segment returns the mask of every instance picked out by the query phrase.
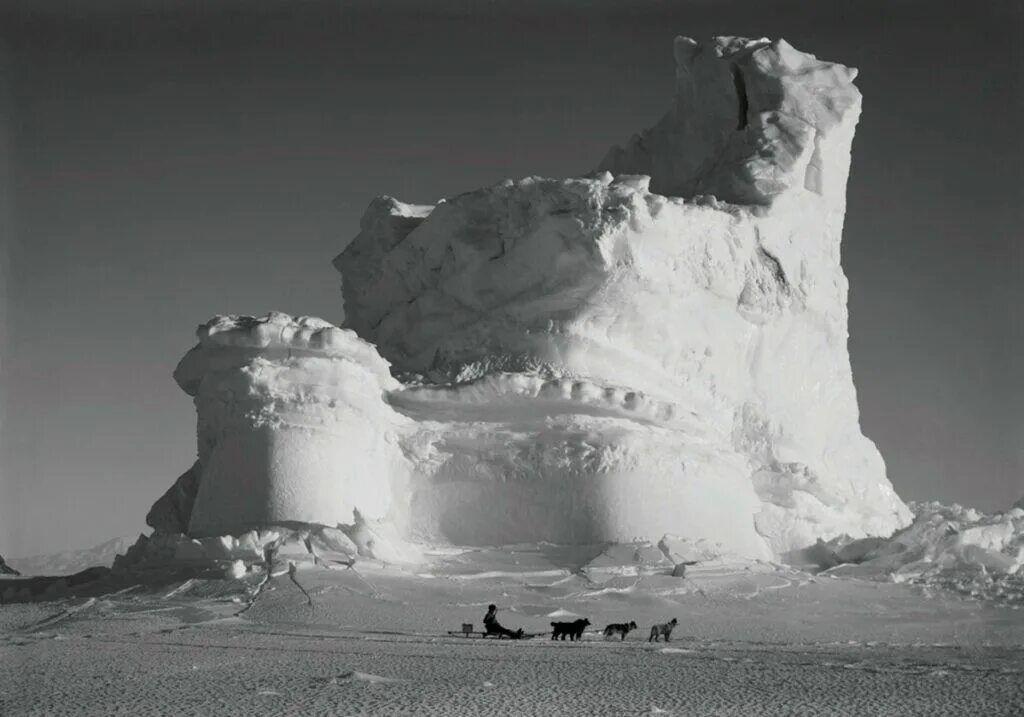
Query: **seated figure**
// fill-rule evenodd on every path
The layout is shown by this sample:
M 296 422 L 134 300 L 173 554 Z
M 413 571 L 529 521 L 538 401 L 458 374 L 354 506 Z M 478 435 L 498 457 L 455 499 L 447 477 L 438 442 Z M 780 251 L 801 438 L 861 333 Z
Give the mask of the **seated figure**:
M 513 639 L 518 639 L 522 637 L 525 631 L 521 628 L 515 631 L 510 630 L 502 626 L 496 619 L 496 605 L 490 603 L 487 613 L 483 619 L 485 630 L 485 636 L 493 635 L 497 635 L 499 639 L 503 636 Z

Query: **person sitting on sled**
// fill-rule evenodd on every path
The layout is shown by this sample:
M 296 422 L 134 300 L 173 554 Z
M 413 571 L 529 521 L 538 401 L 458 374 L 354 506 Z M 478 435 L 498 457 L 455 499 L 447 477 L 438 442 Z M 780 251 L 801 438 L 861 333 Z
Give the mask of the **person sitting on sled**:
M 499 624 L 496 618 L 497 606 L 491 603 L 488 607 L 488 611 L 483 620 L 486 635 L 491 635 L 496 634 L 500 637 L 505 635 L 511 639 L 518 639 L 523 637 L 524 632 L 522 628 L 512 631 Z

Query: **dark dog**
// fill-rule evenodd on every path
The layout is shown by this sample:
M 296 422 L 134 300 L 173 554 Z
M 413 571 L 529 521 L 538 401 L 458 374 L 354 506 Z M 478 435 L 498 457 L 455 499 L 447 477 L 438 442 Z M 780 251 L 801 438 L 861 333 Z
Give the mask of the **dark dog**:
M 652 626 L 649 639 L 649 642 L 653 641 L 657 642 L 659 637 L 663 636 L 666 642 L 670 641 L 670 635 L 672 631 L 677 624 L 677 620 L 674 618 L 666 623 Z
M 637 628 L 635 621 L 631 621 L 626 623 L 608 625 L 604 630 L 604 635 L 606 638 L 617 634 L 621 635 L 621 639 L 624 641 L 629 631 Z
M 553 629 L 551 640 L 555 640 L 560 638 L 564 641 L 566 636 L 569 636 L 570 640 L 579 640 L 584 630 L 590 623 L 588 619 L 578 619 L 572 622 L 551 622 Z

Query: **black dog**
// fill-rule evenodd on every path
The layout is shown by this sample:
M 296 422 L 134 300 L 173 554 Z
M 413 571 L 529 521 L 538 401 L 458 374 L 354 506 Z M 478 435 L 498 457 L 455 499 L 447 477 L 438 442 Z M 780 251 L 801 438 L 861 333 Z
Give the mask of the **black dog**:
M 630 631 L 637 628 L 637 624 L 633 620 L 628 623 L 614 624 L 608 625 L 604 630 L 604 635 L 607 639 L 615 634 L 620 634 L 623 641 L 625 640 L 628 633 Z
M 570 636 L 570 640 L 579 640 L 584 630 L 590 623 L 588 619 L 578 619 L 572 622 L 551 622 L 553 629 L 551 640 L 555 640 L 560 638 L 564 641 L 566 636 Z

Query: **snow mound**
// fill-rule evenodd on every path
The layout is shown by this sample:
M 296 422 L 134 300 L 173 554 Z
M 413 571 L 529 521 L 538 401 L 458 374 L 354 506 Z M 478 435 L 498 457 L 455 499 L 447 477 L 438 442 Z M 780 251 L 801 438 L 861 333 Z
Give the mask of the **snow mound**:
M 377 520 L 368 520 L 356 509 L 354 523 L 345 530 L 355 545 L 360 556 L 375 559 L 385 563 L 404 564 L 414 564 L 422 562 L 423 554 L 404 539 L 390 522 Z

